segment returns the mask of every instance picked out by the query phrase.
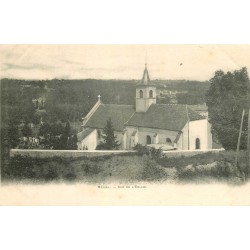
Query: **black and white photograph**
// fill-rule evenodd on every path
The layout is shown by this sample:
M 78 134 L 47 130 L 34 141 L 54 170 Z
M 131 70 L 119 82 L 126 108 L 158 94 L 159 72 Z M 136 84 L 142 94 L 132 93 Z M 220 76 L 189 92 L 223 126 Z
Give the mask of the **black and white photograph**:
M 98 190 L 138 189 L 142 191 L 158 185 L 171 185 L 175 187 L 189 184 L 194 185 L 223 185 L 236 187 L 245 185 L 249 182 L 250 158 L 249 81 L 249 67 L 250 45 L 113 45 L 0 45 L 1 66 L 1 186 L 21 185 L 76 185 L 83 184 Z

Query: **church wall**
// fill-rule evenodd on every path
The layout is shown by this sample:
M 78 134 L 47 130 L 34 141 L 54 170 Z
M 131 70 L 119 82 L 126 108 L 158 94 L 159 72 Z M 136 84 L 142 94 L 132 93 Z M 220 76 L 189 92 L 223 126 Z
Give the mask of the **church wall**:
M 119 149 L 122 149 L 123 147 L 123 136 L 122 132 L 114 131 L 114 133 L 117 138 L 117 140 L 119 143 L 120 144 Z
M 138 128 L 136 127 L 132 127 L 133 126 L 129 127 L 126 127 L 127 133 L 126 131 L 127 136 L 126 143 L 126 148 L 124 149 L 129 149 L 133 148 L 136 144 L 136 142 L 134 138 L 133 139 L 132 135 L 134 131 L 138 131 Z M 138 135 L 137 133 L 137 137 L 138 139 Z M 140 141 L 139 142 L 140 144 Z
M 98 132 L 96 128 L 94 131 L 85 138 L 79 143 L 78 144 L 78 148 L 79 150 L 83 150 L 87 145 L 88 150 L 95 150 L 98 144 L 102 141 L 103 141 L 102 137 L 98 137 Z M 120 144 L 119 150 L 120 149 L 122 149 L 123 141 L 123 136 L 121 132 L 114 131 L 115 136 L 117 136 L 117 140 Z M 101 130 L 100 131 L 101 133 Z
M 196 150 L 196 139 L 198 138 L 200 141 L 200 148 L 201 150 L 210 149 L 212 148 L 212 141 L 210 129 L 210 125 L 206 119 L 203 120 L 193 121 L 189 122 L 189 150 Z M 186 124 L 182 131 L 183 131 L 183 150 L 188 150 L 188 124 Z
M 144 91 L 143 92 L 143 98 L 149 98 L 149 91 L 152 90 L 153 92 L 153 98 L 156 98 L 156 88 L 152 86 L 148 86 L 147 85 L 143 86 L 138 86 L 136 90 L 136 98 L 140 98 L 140 90 Z
M 97 131 L 96 129 L 94 130 L 85 138 L 81 141 L 80 145 L 79 146 L 78 144 L 78 149 L 83 150 L 87 147 L 88 150 L 95 150 L 97 145 Z M 80 149 L 79 147 L 80 146 Z
M 169 138 L 170 138 L 173 143 L 176 137 L 178 132 L 176 131 L 163 130 L 159 129 L 147 128 L 139 128 L 139 142 L 144 145 L 146 145 L 146 138 L 148 134 L 151 138 L 152 144 L 156 143 L 153 139 L 155 134 L 157 133 L 158 135 L 158 143 L 161 144 L 166 144 L 166 139 Z
M 127 145 L 126 149 L 130 149 L 138 143 L 139 143 L 143 145 L 147 145 L 147 136 L 150 136 L 151 138 L 151 144 L 158 144 L 156 143 L 162 144 L 166 144 L 166 139 L 169 138 L 170 138 L 173 143 L 178 133 L 177 131 L 171 131 L 159 129 L 150 128 L 146 128 L 138 127 L 140 128 L 134 127 L 126 127 L 127 131 Z M 137 131 L 137 134 L 136 133 L 135 140 L 132 136 L 132 135 L 134 131 Z M 159 136 L 155 137 L 155 135 L 156 134 Z
M 139 112 L 145 112 L 149 108 L 151 104 L 155 104 L 156 102 L 156 88 L 152 86 L 138 86 L 136 90 L 136 111 Z M 150 90 L 154 91 L 153 92 L 153 96 L 151 99 L 149 95 Z M 141 89 L 143 92 L 143 98 L 140 98 L 140 93 Z
M 178 145 L 178 149 L 184 150 L 188 150 L 188 123 L 187 123 L 182 130 L 182 133 L 181 140 L 179 140 Z
M 138 98 L 140 99 L 136 99 L 136 111 L 139 112 L 146 112 L 150 106 L 152 104 L 156 103 L 155 99 L 150 99 Z

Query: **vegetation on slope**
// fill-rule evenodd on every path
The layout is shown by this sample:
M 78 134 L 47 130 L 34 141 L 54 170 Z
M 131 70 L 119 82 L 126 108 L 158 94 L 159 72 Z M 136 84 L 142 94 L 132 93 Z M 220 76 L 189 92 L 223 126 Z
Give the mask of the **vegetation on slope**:
M 153 154 L 132 154 L 111 156 L 111 155 L 89 158 L 86 157 L 78 158 L 55 157 L 51 158 L 35 158 L 20 156 L 16 156 L 11 159 L 9 165 L 5 165 L 2 170 L 2 182 L 12 181 L 17 182 L 23 181 L 38 182 L 60 182 L 69 181 L 101 184 L 110 182 L 127 183 L 147 182 L 156 183 L 163 182 L 184 183 L 188 182 L 197 183 L 224 182 L 232 184 L 238 183 L 242 183 L 238 172 L 234 167 L 234 153 L 225 151 L 218 153 L 209 153 L 201 154 L 190 157 L 180 157 L 176 158 L 160 157 L 154 157 L 159 153 Z M 246 170 L 246 152 L 242 151 L 240 157 L 240 163 L 243 170 Z

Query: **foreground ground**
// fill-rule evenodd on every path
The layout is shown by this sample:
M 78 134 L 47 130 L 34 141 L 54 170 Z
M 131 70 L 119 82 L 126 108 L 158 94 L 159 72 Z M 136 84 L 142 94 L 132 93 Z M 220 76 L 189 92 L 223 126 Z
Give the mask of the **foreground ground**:
M 234 166 L 234 159 L 235 153 L 223 151 L 216 153 L 208 153 L 187 157 L 168 158 L 157 155 L 152 155 L 142 154 L 134 155 L 130 154 L 126 155 L 106 156 L 90 158 L 85 157 L 79 158 L 65 158 L 61 157 L 45 158 L 33 158 L 25 156 L 16 156 L 11 159 L 8 165 L 3 166 L 2 171 L 2 181 L 7 182 L 11 181 L 18 182 L 25 182 L 29 181 L 36 182 L 56 182 L 69 181 L 91 183 L 98 183 L 119 182 L 123 183 L 150 182 L 156 182 L 187 183 L 185 182 L 200 183 L 223 182 L 233 184 L 242 183 L 239 172 Z M 246 171 L 246 152 L 242 151 L 240 154 L 239 165 L 243 171 Z

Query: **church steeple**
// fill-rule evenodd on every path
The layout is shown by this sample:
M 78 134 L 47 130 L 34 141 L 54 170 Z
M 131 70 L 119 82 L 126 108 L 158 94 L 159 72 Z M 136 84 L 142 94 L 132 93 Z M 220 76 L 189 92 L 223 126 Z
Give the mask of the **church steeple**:
M 145 64 L 145 68 L 143 74 L 142 80 L 141 83 L 137 84 L 136 89 L 136 112 L 146 112 L 148 109 L 152 104 L 156 104 L 156 86 L 152 83 L 150 81 L 149 75 L 147 67 L 147 64 Z
M 142 83 L 146 85 L 148 85 L 150 82 L 149 74 L 147 68 L 147 64 L 145 64 L 145 67 L 142 79 Z

